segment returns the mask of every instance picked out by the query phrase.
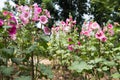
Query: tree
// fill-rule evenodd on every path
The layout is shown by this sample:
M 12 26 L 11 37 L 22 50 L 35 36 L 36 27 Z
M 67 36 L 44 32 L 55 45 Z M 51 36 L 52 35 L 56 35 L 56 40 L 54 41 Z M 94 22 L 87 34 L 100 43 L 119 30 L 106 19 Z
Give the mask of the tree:
M 94 20 L 98 22 L 99 24 L 103 25 L 103 23 L 108 21 L 109 20 L 119 22 L 120 16 L 120 7 L 119 3 L 120 5 L 120 0 L 91 0 L 91 6 L 90 11 L 93 16 L 94 14 Z

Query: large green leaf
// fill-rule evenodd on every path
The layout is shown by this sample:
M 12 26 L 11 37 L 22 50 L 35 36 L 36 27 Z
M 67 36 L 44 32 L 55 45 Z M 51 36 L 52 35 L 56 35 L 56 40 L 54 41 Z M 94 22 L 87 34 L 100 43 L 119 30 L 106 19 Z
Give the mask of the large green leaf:
M 25 58 L 13 58 L 11 59 L 12 61 L 13 62 L 17 64 L 20 64 L 23 60 Z
M 112 74 L 113 79 L 114 78 L 118 78 L 119 80 L 120 76 L 120 73 L 116 73 Z
M 11 67 L 2 66 L 0 67 L 0 71 L 3 75 L 8 76 L 10 76 L 12 73 L 14 69 L 15 68 Z
M 52 79 L 53 78 L 53 74 L 51 68 L 50 67 L 43 64 L 38 64 L 37 68 L 38 66 L 38 72 L 39 70 L 41 74 L 48 77 L 48 78 Z
M 103 63 L 104 65 L 112 67 L 113 66 L 118 65 L 113 61 L 104 61 Z
M 76 61 L 74 62 L 73 62 L 71 66 L 69 68 L 70 70 L 74 70 L 78 72 L 82 72 L 84 70 L 89 70 L 93 68 L 93 66 L 92 65 L 88 65 L 86 62 L 82 61 L 80 62 Z

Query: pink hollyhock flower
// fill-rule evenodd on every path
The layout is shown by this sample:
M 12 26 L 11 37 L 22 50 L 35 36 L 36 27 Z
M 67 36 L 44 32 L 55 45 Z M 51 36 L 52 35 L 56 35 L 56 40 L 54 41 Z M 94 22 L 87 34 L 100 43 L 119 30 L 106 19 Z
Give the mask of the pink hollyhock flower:
M 38 21 L 38 14 L 34 14 L 32 20 L 34 21 Z
M 107 41 L 107 37 L 103 36 L 100 40 L 103 42 L 106 42 Z
M 17 22 L 17 21 L 15 17 L 11 17 L 8 22 L 8 25 L 13 27 L 14 25 L 16 28 Z
M 12 40 L 16 40 L 16 34 L 12 34 L 11 36 L 10 34 L 10 37 Z
M 22 12 L 27 11 L 31 10 L 30 9 L 26 4 L 25 6 L 23 6 L 21 10 Z
M 71 27 L 69 26 L 65 26 L 64 28 L 63 26 L 63 31 L 67 32 L 71 32 Z
M 70 38 L 68 38 L 68 42 L 71 42 L 73 40 Z
M 55 28 L 54 25 L 51 29 L 52 34 L 55 33 Z
M 35 3 L 33 4 L 34 8 L 37 8 L 39 6 L 37 5 L 39 4 Z
M 78 41 L 77 45 L 78 44 L 80 47 L 81 43 Z
M 13 27 L 9 29 L 9 35 L 13 40 L 17 38 L 15 38 L 16 32 L 16 27 L 15 26 L 11 26 Z
M 108 29 L 113 29 L 113 25 L 112 24 L 108 24 L 107 28 L 108 26 Z
M 38 7 L 35 7 L 34 10 L 34 14 L 40 14 L 42 12 L 42 8 Z
M 8 25 L 12 27 L 7 31 L 9 31 L 9 35 L 11 38 L 11 39 L 15 40 L 16 38 L 16 32 L 17 20 L 16 21 L 15 17 L 11 17 L 9 20 Z
M 106 32 L 108 30 L 106 26 L 104 27 L 103 28 L 103 32 Z
M 75 49 L 73 47 L 75 46 L 72 44 L 70 45 L 68 45 L 68 49 L 69 51 L 73 51 Z
M 58 27 L 55 27 L 55 31 L 58 32 L 60 29 L 59 25 Z
M 7 11 L 3 11 L 3 15 L 6 16 L 10 13 Z
M 75 19 L 72 23 L 74 26 L 76 24 L 76 20 Z
M 23 23 L 24 24 L 28 24 L 29 22 L 30 13 L 26 11 L 27 12 L 22 12 L 22 14 L 20 14 L 20 18 Z
M 44 29 L 43 30 L 46 35 L 50 35 L 50 29 L 48 27 L 44 27 Z
M 100 41 L 105 42 L 107 41 L 107 37 L 104 35 L 103 31 L 100 31 L 96 33 L 95 37 L 100 40 Z
M 29 18 L 30 16 L 30 12 L 24 11 L 26 12 L 22 12 L 22 15 L 21 13 L 20 18 Z
M 50 12 L 47 10 L 45 10 L 45 13 L 48 18 L 51 18 Z
M 39 18 L 41 24 L 46 24 L 48 22 L 48 18 L 44 15 L 40 16 L 40 20 Z
M 10 17 L 14 16 L 13 13 L 9 12 Z
M 62 26 L 64 27 L 66 24 L 64 21 L 61 21 Z
M 81 31 L 80 35 L 81 34 L 86 36 L 90 36 L 90 31 L 89 30 L 83 31 L 85 30 Z
M 114 35 L 114 31 L 110 29 L 108 32 L 109 32 L 110 36 L 113 36 Z
M 4 20 L 0 19 L 0 27 L 2 27 L 4 23 Z
M 93 29 L 100 29 L 100 27 L 98 23 L 96 22 L 92 22 L 94 23 L 90 23 L 89 26 Z
M 100 38 L 104 36 L 104 35 L 103 31 L 98 31 L 95 35 L 95 37 L 98 39 L 102 39 Z
M 17 6 L 17 11 L 20 12 L 22 11 L 23 5 L 19 6 Z

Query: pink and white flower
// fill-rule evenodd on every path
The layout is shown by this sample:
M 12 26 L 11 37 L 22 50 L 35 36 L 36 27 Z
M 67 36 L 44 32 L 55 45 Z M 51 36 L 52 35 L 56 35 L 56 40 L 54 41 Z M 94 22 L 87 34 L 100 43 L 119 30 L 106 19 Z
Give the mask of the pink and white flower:
M 39 20 L 41 24 L 46 24 L 48 22 L 48 18 L 44 15 L 40 16 Z
M 45 13 L 48 18 L 51 18 L 50 12 L 47 10 L 45 10 Z
M 108 26 L 108 29 L 113 29 L 113 25 L 112 24 L 108 24 L 107 28 Z
M 92 22 L 94 23 L 90 23 L 89 25 L 91 29 L 95 30 L 96 29 L 100 29 L 100 25 L 96 22 Z
M 105 35 L 103 31 L 98 31 L 95 35 L 96 38 L 103 42 L 106 42 L 107 41 L 107 37 Z
M 71 27 L 69 26 L 65 26 L 64 28 L 63 26 L 63 31 L 67 32 L 71 32 Z
M 48 27 L 44 27 L 44 29 L 43 30 L 46 35 L 50 35 L 50 29 Z
M 72 44 L 68 45 L 68 49 L 69 51 L 73 51 L 74 50 L 74 46 L 75 45 Z

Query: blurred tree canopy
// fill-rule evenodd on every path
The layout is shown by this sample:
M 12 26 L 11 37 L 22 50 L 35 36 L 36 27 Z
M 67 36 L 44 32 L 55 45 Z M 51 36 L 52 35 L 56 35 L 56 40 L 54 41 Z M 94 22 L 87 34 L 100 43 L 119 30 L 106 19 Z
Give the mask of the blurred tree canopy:
M 84 22 L 83 15 L 85 14 L 92 15 L 94 16 L 94 20 L 98 22 L 101 25 L 103 25 L 103 23 L 108 21 L 109 20 L 117 22 L 119 22 L 120 18 L 120 0 L 30 0 L 30 2 L 27 1 L 29 0 L 13 0 L 15 3 L 20 4 L 27 4 L 31 5 L 30 4 L 35 2 L 39 4 L 40 4 L 40 6 L 47 8 L 51 13 L 52 17 L 53 17 L 51 21 L 50 20 L 51 26 L 54 22 L 55 21 L 60 20 L 64 20 L 69 17 L 69 13 L 70 14 L 72 15 L 75 20 L 76 18 L 76 20 L 78 24 L 82 24 L 83 20 Z
M 98 23 L 102 25 L 104 23 L 102 22 L 107 22 L 109 20 L 117 22 L 120 22 L 120 0 L 91 0 L 91 6 L 90 11 L 93 16 L 94 14 L 94 20 L 98 22 L 100 22 Z

